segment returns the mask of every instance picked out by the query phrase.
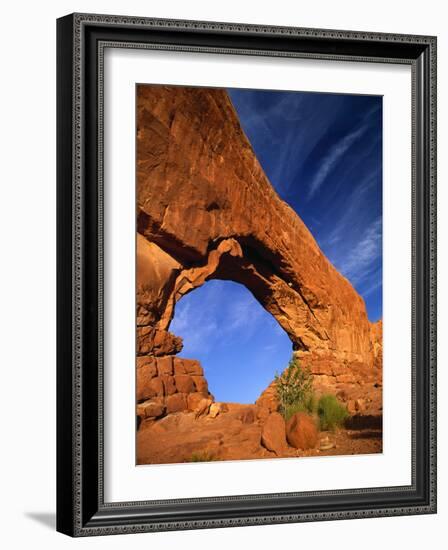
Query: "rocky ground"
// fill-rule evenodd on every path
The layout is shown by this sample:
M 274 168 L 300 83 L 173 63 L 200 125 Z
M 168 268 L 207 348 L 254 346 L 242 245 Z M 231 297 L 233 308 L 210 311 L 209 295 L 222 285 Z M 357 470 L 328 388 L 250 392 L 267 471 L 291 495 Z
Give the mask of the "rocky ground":
M 226 412 L 222 412 L 214 418 L 207 416 L 196 418 L 195 412 L 179 412 L 170 414 L 160 419 L 147 419 L 142 422 L 137 433 L 137 464 L 175 463 L 197 461 L 258 459 L 290 457 L 381 453 L 382 449 L 381 417 L 354 415 L 346 428 L 332 432 L 320 432 L 313 448 L 306 450 L 294 448 L 286 443 L 276 443 L 277 434 L 274 425 L 271 434 L 266 433 L 266 418 L 260 417 L 260 412 L 255 405 L 230 404 Z M 278 448 L 276 452 L 267 449 L 265 445 Z

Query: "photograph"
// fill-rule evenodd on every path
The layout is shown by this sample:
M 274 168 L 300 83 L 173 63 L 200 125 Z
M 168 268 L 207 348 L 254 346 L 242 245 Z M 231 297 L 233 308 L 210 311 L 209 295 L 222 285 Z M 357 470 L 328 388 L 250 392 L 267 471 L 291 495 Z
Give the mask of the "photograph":
M 331 25 L 301 18 L 263 24 L 248 12 L 238 21 L 191 17 L 70 13 L 57 19 L 57 404 L 57 450 L 56 531 L 74 537 L 171 532 L 280 524 L 317 522 L 313 542 L 324 523 L 352 519 L 376 519 L 387 517 L 437 513 L 437 201 L 437 35 L 418 25 L 404 33 L 401 16 L 369 29 L 373 14 L 351 29 L 340 20 Z
M 383 96 L 312 91 L 201 87 L 139 83 L 135 85 L 136 168 L 135 252 L 136 340 L 136 465 L 252 460 L 295 459 L 333 455 L 366 455 L 383 453 Z

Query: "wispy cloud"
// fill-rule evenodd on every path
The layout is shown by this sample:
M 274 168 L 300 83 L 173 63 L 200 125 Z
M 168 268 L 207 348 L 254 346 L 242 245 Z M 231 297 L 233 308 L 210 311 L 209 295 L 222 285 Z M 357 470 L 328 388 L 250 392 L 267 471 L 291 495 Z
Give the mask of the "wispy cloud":
M 319 138 L 320 132 L 316 129 L 324 121 L 311 109 L 307 108 L 310 99 L 309 94 L 277 92 L 278 93 L 267 92 L 270 97 L 269 106 L 260 107 L 260 96 L 258 91 L 252 91 L 230 90 L 230 97 L 238 107 L 239 116 L 246 134 L 250 141 L 257 144 L 257 155 L 261 153 L 259 159 L 263 165 L 263 160 L 268 160 L 268 164 L 263 166 L 276 189 L 288 193 L 295 179 L 295 174 L 303 160 Z M 316 130 L 313 134 L 301 130 L 309 125 L 304 123 L 304 119 L 312 119 Z M 271 161 L 275 156 L 275 162 Z
M 282 199 L 289 203 L 311 230 L 324 253 L 340 272 L 350 280 L 360 294 L 368 298 L 366 305 L 375 317 L 381 308 L 381 290 L 377 284 L 381 274 L 381 236 L 375 238 L 375 220 L 380 219 L 382 214 L 381 198 L 382 174 L 382 98 L 375 96 L 352 96 L 340 94 L 326 94 L 247 91 L 230 92 L 243 126 L 268 177 Z
M 185 300 L 180 302 L 176 307 L 176 313 L 170 327 L 172 332 L 183 337 L 184 341 L 188 343 L 189 352 L 194 353 L 200 351 L 207 353 L 212 350 L 213 344 L 212 340 L 215 336 L 217 329 L 217 322 L 211 310 L 198 309 L 194 310 L 191 305 L 191 301 Z
M 321 246 L 325 249 L 326 253 L 331 255 L 331 247 L 337 243 L 347 235 L 347 230 L 353 227 L 353 223 L 359 213 L 360 209 L 365 203 L 368 193 L 378 185 L 378 179 L 380 174 L 380 170 L 378 166 L 373 172 L 367 174 L 354 188 L 350 195 L 347 196 L 344 202 L 344 209 L 341 215 L 332 223 L 330 231 L 325 234 L 321 239 L 319 239 Z
M 362 293 L 364 298 L 371 295 L 373 292 L 382 286 L 382 279 L 379 273 L 377 273 L 375 277 L 369 277 L 369 278 Z
M 230 332 L 244 328 L 250 332 L 254 330 L 255 325 L 262 315 L 262 308 L 250 294 L 248 294 L 238 300 L 239 301 L 234 301 L 226 313 L 226 323 L 224 327 L 224 332 Z
M 235 288 L 235 284 L 222 281 L 213 281 L 196 290 L 192 291 L 186 298 L 182 298 L 176 305 L 175 315 L 170 326 L 170 331 L 184 338 L 184 351 L 188 353 L 206 353 L 218 350 L 222 346 L 229 345 L 236 340 L 240 343 L 249 341 L 257 331 L 260 323 L 263 319 L 263 308 L 245 288 Z
M 367 124 L 350 133 L 343 138 L 331 148 L 327 156 L 322 161 L 321 167 L 317 172 L 314 178 L 310 182 L 308 194 L 308 199 L 311 199 L 317 192 L 329 174 L 339 161 L 349 150 L 353 145 L 368 129 L 368 125 Z
M 380 257 L 382 252 L 381 248 L 382 240 L 382 220 L 378 219 L 371 224 L 367 228 L 355 246 L 353 247 L 343 263 L 339 266 L 344 275 L 355 283 L 360 282 L 376 267 L 376 262 Z
M 284 331 L 277 332 L 278 324 L 261 306 L 244 286 L 228 281 L 213 280 L 194 290 L 178 302 L 170 330 L 185 340 L 181 356 L 199 360 L 206 374 L 210 390 L 217 400 L 253 403 L 273 379 L 275 372 L 282 370 L 287 365 L 291 352 L 291 342 Z
M 271 352 L 276 351 L 277 347 L 276 345 L 272 344 L 268 345 L 263 346 L 263 351 L 270 353 Z

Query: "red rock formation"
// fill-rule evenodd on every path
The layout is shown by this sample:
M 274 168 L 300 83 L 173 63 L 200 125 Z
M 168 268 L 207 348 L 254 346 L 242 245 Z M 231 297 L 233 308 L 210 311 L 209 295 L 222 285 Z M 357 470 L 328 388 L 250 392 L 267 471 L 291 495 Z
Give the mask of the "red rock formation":
M 142 355 L 137 358 L 137 375 L 136 379 L 137 395 L 137 414 L 142 420 L 159 417 L 170 413 L 195 409 L 200 401 L 206 398 L 213 399 L 208 390 L 207 382 L 203 375 L 203 371 L 198 361 L 185 359 L 170 355 L 159 357 L 155 357 L 151 355 Z
M 373 363 L 376 368 L 382 369 L 383 345 L 383 327 L 382 320 L 380 320 L 375 323 L 371 323 L 370 339 L 373 358 Z
M 373 330 L 367 318 L 364 302 L 351 285 L 325 257 L 308 229 L 293 209 L 280 199 L 265 175 L 241 127 L 228 95 L 224 90 L 140 85 L 137 94 L 137 349 L 139 356 L 174 355 L 180 351 L 181 340 L 168 332 L 177 300 L 212 278 L 233 280 L 246 286 L 265 309 L 270 312 L 287 333 L 302 364 L 311 366 L 318 387 L 351 389 L 379 368 L 381 353 L 377 328 Z M 170 397 L 179 406 L 188 406 L 190 383 L 175 377 L 174 386 L 186 399 Z M 160 398 L 160 384 L 147 381 L 151 370 L 147 367 L 141 383 Z M 190 372 L 195 390 L 206 394 L 207 387 Z M 169 384 L 165 383 L 163 396 L 169 395 Z

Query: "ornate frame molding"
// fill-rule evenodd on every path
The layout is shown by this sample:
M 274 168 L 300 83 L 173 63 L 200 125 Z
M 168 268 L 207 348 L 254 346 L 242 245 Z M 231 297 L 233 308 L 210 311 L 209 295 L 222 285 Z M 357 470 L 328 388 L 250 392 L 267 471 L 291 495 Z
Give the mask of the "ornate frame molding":
M 436 511 L 436 60 L 436 37 L 346 31 L 84 14 L 75 14 L 58 20 L 58 381 L 58 530 L 73 536 L 84 536 L 181 529 L 188 529 L 432 513 Z M 104 503 L 102 426 L 103 278 L 103 209 L 103 57 L 105 47 L 156 49 L 227 54 L 278 56 L 351 61 L 410 64 L 412 68 L 413 179 L 412 230 L 413 345 L 412 362 L 413 390 L 413 483 L 408 487 L 390 487 L 366 489 L 156 501 Z M 97 310 L 94 322 L 86 319 L 87 304 Z M 154 510 L 162 506 L 168 509 L 166 515 L 155 520 Z M 87 413 L 97 417 L 93 427 L 84 422 Z M 208 513 L 195 511 L 194 506 L 207 504 Z M 270 513 L 268 504 L 274 501 L 280 512 Z M 390 502 L 378 502 L 379 494 L 390 495 Z M 236 44 L 236 37 L 249 44 L 249 48 Z M 323 498 L 329 501 L 327 508 L 318 504 Z M 136 30 L 140 33 L 132 41 L 128 37 Z M 93 113 L 97 115 L 97 126 L 91 123 Z M 194 38 L 195 44 L 188 43 L 187 34 Z M 351 500 L 359 505 L 355 508 L 346 504 Z M 296 511 L 288 500 L 296 499 Z

